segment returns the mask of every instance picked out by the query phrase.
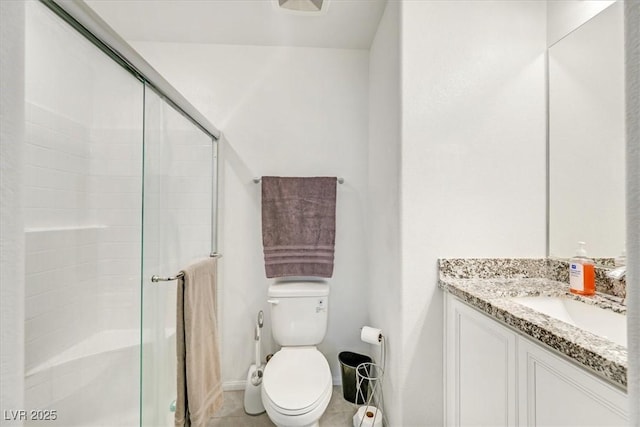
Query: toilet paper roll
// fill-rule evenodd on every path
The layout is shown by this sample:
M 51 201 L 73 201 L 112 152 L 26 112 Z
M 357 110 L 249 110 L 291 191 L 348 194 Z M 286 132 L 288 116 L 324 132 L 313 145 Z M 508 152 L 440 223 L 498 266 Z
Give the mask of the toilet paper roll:
M 353 417 L 353 427 L 382 427 L 382 411 L 373 406 L 361 406 Z
M 361 331 L 361 340 L 364 342 L 376 345 L 380 345 L 382 340 L 382 333 L 381 329 L 371 327 L 367 326 L 364 326 Z

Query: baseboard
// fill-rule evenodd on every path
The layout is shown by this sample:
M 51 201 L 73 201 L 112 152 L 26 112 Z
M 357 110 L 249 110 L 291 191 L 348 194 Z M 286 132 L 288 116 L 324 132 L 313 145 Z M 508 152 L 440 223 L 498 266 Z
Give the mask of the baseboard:
M 245 390 L 246 384 L 246 380 L 239 380 L 235 381 L 227 381 L 223 382 L 223 391 L 232 391 Z
M 342 384 L 342 380 L 341 376 L 336 376 L 338 377 L 333 377 L 333 385 L 336 386 L 341 386 Z

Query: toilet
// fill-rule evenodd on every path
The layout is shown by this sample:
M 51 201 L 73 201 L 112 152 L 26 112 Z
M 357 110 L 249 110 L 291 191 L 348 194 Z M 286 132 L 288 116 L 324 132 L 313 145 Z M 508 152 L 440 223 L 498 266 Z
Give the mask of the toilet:
M 328 405 L 332 394 L 332 378 L 328 362 L 315 346 L 324 340 L 327 328 L 329 285 L 325 282 L 296 280 L 271 284 L 268 290 L 268 300 L 270 307 L 273 339 L 282 347 L 269 361 L 264 370 L 261 395 L 263 404 L 271 421 L 279 427 L 315 427 Z

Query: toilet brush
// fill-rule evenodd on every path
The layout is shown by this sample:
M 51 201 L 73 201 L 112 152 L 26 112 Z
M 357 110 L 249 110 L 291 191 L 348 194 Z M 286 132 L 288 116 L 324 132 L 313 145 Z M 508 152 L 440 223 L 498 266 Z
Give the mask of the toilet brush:
M 262 402 L 261 395 L 263 368 L 261 361 L 261 351 L 260 347 L 261 343 L 261 329 L 264 323 L 263 313 L 261 310 L 258 314 L 257 322 L 255 326 L 254 340 L 255 348 L 255 363 L 250 366 L 247 376 L 244 397 L 244 409 L 247 414 L 252 415 L 257 415 L 266 411 Z

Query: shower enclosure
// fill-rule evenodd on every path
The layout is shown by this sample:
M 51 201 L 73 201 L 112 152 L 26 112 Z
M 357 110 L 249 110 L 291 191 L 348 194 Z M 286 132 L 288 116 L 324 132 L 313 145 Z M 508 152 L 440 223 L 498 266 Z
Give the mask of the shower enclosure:
M 216 137 L 177 109 L 174 101 L 133 69 L 97 47 L 91 34 L 57 15 L 65 13 L 52 2 L 29 1 L 26 7 L 26 138 L 24 187 L 26 300 L 25 307 L 25 408 L 42 410 L 50 424 L 65 426 L 172 426 L 171 404 L 175 397 L 175 282 L 152 283 L 151 275 L 172 276 L 194 259 L 216 254 Z

